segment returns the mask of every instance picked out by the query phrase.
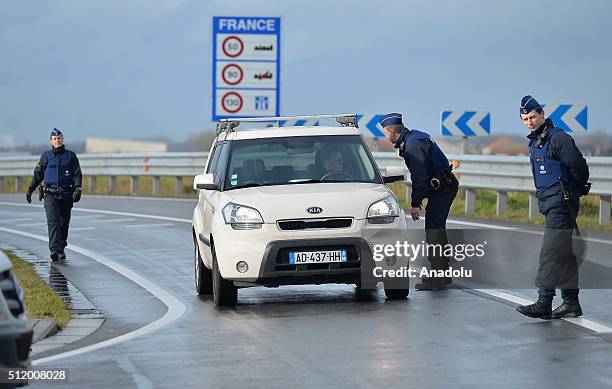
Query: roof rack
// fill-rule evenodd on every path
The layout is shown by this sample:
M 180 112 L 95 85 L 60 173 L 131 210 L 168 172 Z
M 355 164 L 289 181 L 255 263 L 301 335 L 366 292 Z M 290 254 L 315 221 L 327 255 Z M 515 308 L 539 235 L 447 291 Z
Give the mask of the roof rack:
M 295 120 L 324 119 L 335 119 L 342 126 L 350 126 L 358 128 L 357 114 L 332 114 L 318 115 L 296 116 L 261 117 L 247 118 L 228 118 L 219 120 L 216 131 L 217 135 L 223 132 L 227 131 L 228 133 L 235 130 L 242 122 L 276 122 L 276 127 L 280 127 L 282 121 Z

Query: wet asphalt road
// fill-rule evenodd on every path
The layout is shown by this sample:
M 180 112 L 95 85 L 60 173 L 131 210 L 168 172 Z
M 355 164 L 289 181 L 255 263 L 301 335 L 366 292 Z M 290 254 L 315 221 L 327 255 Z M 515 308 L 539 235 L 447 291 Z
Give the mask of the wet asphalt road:
M 239 293 L 239 306 L 229 309 L 217 309 L 210 300 L 198 298 L 194 291 L 192 247 L 189 223 L 81 211 L 77 208 L 155 215 L 189 220 L 196 201 L 89 197 L 85 196 L 73 212 L 69 242 L 117 262 L 171 293 L 186 309 L 183 315 L 163 328 L 112 346 L 44 364 L 39 367 L 64 367 L 69 369 L 69 387 L 288 387 L 449 387 L 519 387 L 524 385 L 543 387 L 612 387 L 612 341 L 608 335 L 598 335 L 567 322 L 529 319 L 518 314 L 512 304 L 484 297 L 469 290 L 453 289 L 441 292 L 411 292 L 408 301 L 385 301 L 382 291 L 360 294 L 352 286 L 336 285 L 242 289 Z M 164 316 L 168 308 L 145 289 L 88 257 L 67 250 L 68 260 L 58 267 L 66 276 L 108 319 L 99 330 L 78 342 L 42 355 L 47 356 L 86 346 L 133 331 Z M 23 196 L 0 195 L 0 227 L 46 236 L 44 212 L 41 208 L 6 205 L 1 202 L 23 203 Z M 612 304 L 608 300 L 610 290 L 583 290 L 581 295 L 586 317 L 612 328 Z M 46 242 L 0 230 L 0 241 L 25 249 L 44 258 L 49 255 Z M 608 272 L 609 243 L 591 243 L 588 259 Z M 534 233 L 526 235 L 520 253 L 534 252 L 533 258 L 517 258 L 516 253 L 507 253 L 515 261 L 534 262 L 542 238 Z M 534 290 L 513 290 L 514 294 L 532 298 Z M 592 234 L 595 238 L 612 240 L 611 234 Z M 536 233 L 540 227 L 526 227 Z M 414 223 L 411 227 L 422 228 L 422 224 Z M 31 387 L 47 387 L 34 383 Z M 462 227 L 455 223 L 448 227 Z

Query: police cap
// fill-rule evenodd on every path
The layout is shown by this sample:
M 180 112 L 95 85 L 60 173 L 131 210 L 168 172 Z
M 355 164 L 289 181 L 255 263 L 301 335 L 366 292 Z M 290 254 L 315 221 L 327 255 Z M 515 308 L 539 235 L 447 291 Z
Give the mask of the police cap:
M 390 125 L 403 125 L 402 119 L 402 115 L 399 113 L 390 113 L 385 115 L 380 119 L 379 123 L 383 128 Z
M 535 109 L 540 108 L 541 110 L 541 105 L 538 103 L 536 99 L 529 95 L 527 95 L 522 98 L 521 102 L 520 111 L 521 114 L 527 114 L 534 110 Z

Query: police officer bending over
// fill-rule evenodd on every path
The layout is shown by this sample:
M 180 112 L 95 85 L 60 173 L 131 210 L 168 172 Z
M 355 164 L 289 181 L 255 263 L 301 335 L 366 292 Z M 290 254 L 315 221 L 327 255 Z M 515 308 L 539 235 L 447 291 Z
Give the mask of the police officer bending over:
M 50 256 L 53 261 L 67 258 L 64 251 L 67 244 L 68 230 L 73 202 L 79 202 L 81 194 L 82 175 L 79 162 L 75 153 L 66 149 L 63 143 L 63 135 L 61 131 L 54 128 L 51 132 L 50 138 L 52 148 L 44 152 L 34 170 L 33 179 L 26 194 L 27 203 L 31 203 L 32 194 L 39 184 L 43 183 L 41 189 L 41 198 L 43 196 L 48 228 Z
M 589 170 L 586 161 L 570 136 L 561 129 L 556 127 L 550 119 L 545 119 L 543 109 L 535 99 L 528 95 L 521 100 L 520 116 L 524 124 L 531 132 L 528 136 L 530 157 L 540 212 L 545 216 L 545 230 L 540 255 L 536 285 L 538 289 L 539 299 L 533 304 L 517 307 L 519 312 L 530 317 L 545 319 L 582 316 L 582 312 L 578 297 L 578 261 L 572 246 L 573 229 L 577 228 L 575 219 L 579 210 L 579 196 L 588 194 L 591 185 L 587 182 L 589 175 Z M 556 287 L 561 288 L 563 303 L 553 311 L 552 302 Z
M 458 181 L 452 173 L 452 168 L 443 152 L 431 138 L 429 134 L 418 130 L 411 130 L 404 127 L 401 114 L 397 113 L 391 113 L 384 116 L 380 121 L 387 139 L 393 143 L 399 152 L 411 174 L 412 187 L 411 204 L 411 216 L 414 221 L 419 220 L 422 201 L 428 197 L 425 223 L 426 237 L 427 243 L 446 245 L 448 241 L 446 234 L 446 221 L 453 201 L 458 191 Z M 421 283 L 414 285 L 417 290 L 434 290 L 445 289 L 453 280 L 449 278 L 432 278 L 424 277 Z M 447 270 L 449 265 L 449 260 L 445 257 L 427 256 L 433 270 Z

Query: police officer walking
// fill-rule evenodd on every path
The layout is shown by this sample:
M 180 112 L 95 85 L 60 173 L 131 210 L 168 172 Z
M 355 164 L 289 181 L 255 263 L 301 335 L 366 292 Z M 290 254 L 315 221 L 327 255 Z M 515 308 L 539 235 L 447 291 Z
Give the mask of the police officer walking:
M 443 152 L 427 133 L 414 129 L 410 130 L 403 125 L 401 113 L 390 113 L 382 117 L 379 123 L 383 128 L 386 138 L 395 145 L 404 161 L 411 175 L 412 186 L 411 203 L 411 216 L 414 221 L 419 220 L 422 202 L 427 197 L 425 228 L 427 243 L 444 245 L 448 243 L 446 232 L 446 221 L 453 201 L 458 191 L 458 181 L 452 173 L 452 168 Z M 446 289 L 452 282 L 452 278 L 432 277 L 423 277 L 422 282 L 415 285 L 417 290 L 435 290 Z M 448 270 L 449 262 L 447 257 L 429 255 L 428 259 L 431 264 L 432 270 Z
M 66 258 L 64 250 L 67 245 L 67 241 L 69 225 L 73 203 L 80 201 L 81 194 L 82 175 L 79 162 L 75 153 L 65 148 L 63 135 L 61 131 L 54 128 L 51 132 L 50 139 L 52 148 L 44 152 L 34 170 L 33 178 L 26 194 L 26 201 L 31 204 L 32 194 L 38 185 L 42 183 L 41 192 L 43 196 L 48 228 L 50 256 L 53 261 L 61 260 Z
M 520 116 L 524 124 L 531 132 L 528 136 L 530 159 L 538 201 L 539 210 L 545 217 L 545 229 L 536 281 L 539 297 L 535 303 L 517 307 L 518 312 L 530 317 L 544 319 L 582 316 L 582 312 L 578 297 L 578 261 L 572 245 L 573 229 L 577 230 L 576 219 L 579 209 L 579 196 L 588 194 L 591 185 L 587 182 L 589 175 L 589 170 L 586 162 L 570 135 L 554 125 L 550 118 L 545 119 L 542 107 L 534 98 L 528 95 L 521 100 Z M 552 311 L 552 302 L 556 287 L 561 288 L 563 303 Z

